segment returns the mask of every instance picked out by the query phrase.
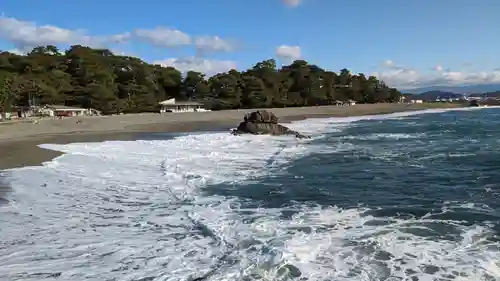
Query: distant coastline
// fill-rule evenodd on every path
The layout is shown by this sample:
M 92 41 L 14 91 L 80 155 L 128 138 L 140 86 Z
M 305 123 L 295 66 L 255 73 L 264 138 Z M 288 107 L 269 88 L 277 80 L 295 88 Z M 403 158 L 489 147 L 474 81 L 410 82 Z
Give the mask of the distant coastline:
M 46 150 L 38 147 L 39 144 L 48 143 L 55 143 L 62 144 L 78 142 L 99 142 L 111 140 L 137 140 L 140 133 L 171 132 L 192 132 L 234 127 L 248 110 L 229 110 L 212 112 L 194 113 L 150 114 L 137 114 L 110 116 L 84 117 L 77 117 L 60 120 L 55 119 L 43 120 L 37 124 L 27 123 L 8 124 L 0 125 L 0 170 L 28 166 L 35 166 L 59 156 L 60 152 Z M 393 113 L 398 112 L 422 110 L 434 108 L 453 108 L 462 107 L 462 105 L 453 103 L 433 104 L 400 104 L 383 103 L 379 104 L 361 104 L 353 106 L 332 106 L 283 108 L 271 109 L 280 119 L 282 123 L 310 118 L 343 117 Z
M 443 86 L 434 86 L 424 87 L 412 89 L 406 89 L 404 90 L 400 89 L 400 91 L 404 93 L 415 94 L 419 94 L 427 92 L 438 91 L 445 92 L 449 92 L 457 94 L 464 94 L 479 93 L 477 94 L 487 93 L 500 92 L 500 84 L 496 83 L 492 84 L 475 84 L 471 85 Z

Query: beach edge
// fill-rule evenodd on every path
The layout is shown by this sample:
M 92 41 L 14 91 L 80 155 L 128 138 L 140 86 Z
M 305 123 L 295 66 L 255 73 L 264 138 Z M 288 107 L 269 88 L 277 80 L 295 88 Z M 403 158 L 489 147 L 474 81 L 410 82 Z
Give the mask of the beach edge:
M 147 115 L 136 115 L 137 123 L 130 122 L 125 126 L 118 127 L 107 126 L 97 127 L 92 130 L 85 129 L 77 132 L 74 127 L 68 126 L 67 130 L 61 129 L 55 132 L 51 132 L 49 127 L 46 133 L 40 130 L 26 131 L 20 136 L 10 135 L 5 132 L 0 133 L 0 171 L 32 166 L 39 166 L 63 154 L 63 153 L 38 147 L 42 144 L 64 144 L 82 142 L 127 141 L 140 140 L 140 134 L 166 132 L 172 133 L 181 132 L 211 131 L 234 127 L 240 122 L 245 112 L 252 111 L 252 109 L 246 110 L 214 112 L 210 117 L 203 121 L 198 118 L 194 120 L 193 115 L 199 118 L 201 113 L 177 114 L 175 120 L 168 119 L 159 121 L 151 118 L 151 122 L 140 119 Z M 269 110 L 276 113 L 282 123 L 315 118 L 346 117 L 369 115 L 388 114 L 400 112 L 445 108 L 459 108 L 465 106 L 457 104 L 374 104 L 372 105 L 358 105 L 350 107 L 334 107 L 330 106 L 320 107 L 282 108 Z M 109 116 L 111 121 L 114 117 L 118 123 L 120 116 Z

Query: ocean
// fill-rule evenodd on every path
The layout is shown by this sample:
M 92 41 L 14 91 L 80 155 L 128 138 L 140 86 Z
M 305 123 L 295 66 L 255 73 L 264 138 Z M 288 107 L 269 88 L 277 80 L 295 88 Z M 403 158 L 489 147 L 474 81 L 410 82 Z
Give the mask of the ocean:
M 359 280 L 456 281 L 500 280 L 500 110 L 496 108 L 468 108 L 449 110 L 444 109 L 361 117 L 310 119 L 292 123 L 290 127 L 313 138 L 301 140 L 289 137 L 253 136 L 232 136 L 227 132 L 205 132 L 178 134 L 150 134 L 137 141 L 109 141 L 100 143 L 44 144 L 44 148 L 61 151 L 66 154 L 40 166 L 4 171 L 0 205 L 0 280 L 114 280 L 119 281 L 309 280 L 355 281 Z

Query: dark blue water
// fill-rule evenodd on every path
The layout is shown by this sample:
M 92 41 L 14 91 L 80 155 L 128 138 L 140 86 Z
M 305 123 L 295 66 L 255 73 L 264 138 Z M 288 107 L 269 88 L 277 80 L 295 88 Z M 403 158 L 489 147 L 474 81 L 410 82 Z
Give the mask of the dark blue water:
M 414 237 L 394 237 L 384 239 L 413 239 L 417 236 L 425 241 L 465 241 L 463 230 L 469 227 L 484 227 L 488 229 L 487 233 L 473 233 L 467 246 L 456 245 L 455 251 L 460 251 L 478 241 L 497 254 L 500 248 L 500 109 L 486 109 L 474 111 L 452 111 L 436 114 L 426 114 L 379 120 L 363 120 L 351 123 L 340 130 L 326 133 L 310 143 L 323 148 L 321 153 L 312 153 L 287 164 L 282 172 L 264 177 L 250 183 L 213 185 L 207 188 L 206 192 L 211 195 L 233 196 L 241 198 L 247 208 L 291 208 L 290 212 L 283 214 L 282 219 L 296 219 L 293 205 L 317 206 L 321 209 L 336 207 L 346 210 L 364 210 L 360 216 L 379 218 L 364 224 L 385 225 L 393 219 L 402 227 L 398 229 L 389 228 L 380 231 L 407 233 Z M 472 266 L 476 271 L 484 272 L 474 277 L 460 270 L 439 273 L 431 267 L 409 267 L 405 279 L 390 279 L 390 274 L 377 280 L 475 280 L 481 276 L 479 280 L 499 280 L 500 276 L 495 276 L 483 268 Z M 488 269 L 499 274 L 500 264 L 486 257 L 485 263 L 493 262 L 495 269 Z M 411 274 L 412 270 L 421 271 L 425 275 Z M 404 267 L 405 261 L 392 269 Z M 423 253 L 415 249 L 415 257 Z M 425 276 L 429 271 L 433 277 Z M 365 280 L 375 280 L 369 277 Z
M 355 122 L 340 132 L 328 133 L 323 137 L 313 141 L 322 146 L 339 147 L 340 144 L 350 149 L 330 153 L 312 154 L 297 160 L 287 167 L 287 173 L 271 177 L 262 178 L 258 183 L 247 184 L 237 187 L 212 186 L 209 191 L 215 194 L 230 195 L 250 199 L 266 207 L 279 207 L 292 201 L 311 202 L 322 205 L 334 205 L 346 208 L 363 206 L 374 209 L 381 209 L 373 213 L 385 216 L 424 215 L 442 208 L 443 204 L 456 203 L 475 205 L 476 209 L 456 209 L 454 213 L 442 215 L 474 222 L 487 220 L 494 221 L 500 219 L 500 110 L 490 110 L 449 112 L 438 114 L 429 114 L 382 120 L 368 120 Z

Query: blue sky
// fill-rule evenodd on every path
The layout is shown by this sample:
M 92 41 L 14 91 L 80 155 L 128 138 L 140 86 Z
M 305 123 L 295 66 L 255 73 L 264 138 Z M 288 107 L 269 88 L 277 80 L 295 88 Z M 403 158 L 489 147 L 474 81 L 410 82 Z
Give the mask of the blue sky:
M 231 67 L 246 68 L 263 59 L 276 58 L 285 63 L 299 57 L 328 69 L 337 71 L 342 68 L 379 76 L 390 84 L 401 88 L 434 84 L 451 84 L 500 82 L 500 72 L 494 70 L 500 67 L 500 1 L 490 0 L 386 0 L 374 1 L 292 0 L 239 0 L 131 1 L 3 0 L 0 10 L 3 15 L 0 21 L 0 49 L 22 51 L 36 44 L 54 44 L 63 48 L 74 43 L 87 43 L 91 45 L 103 45 L 115 51 L 140 57 L 144 60 L 212 73 L 226 70 Z M 127 36 L 119 43 L 111 43 L 110 36 Z M 277 50 L 282 44 L 290 47 L 281 49 Z M 198 51 L 194 45 L 199 42 Z

